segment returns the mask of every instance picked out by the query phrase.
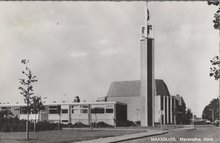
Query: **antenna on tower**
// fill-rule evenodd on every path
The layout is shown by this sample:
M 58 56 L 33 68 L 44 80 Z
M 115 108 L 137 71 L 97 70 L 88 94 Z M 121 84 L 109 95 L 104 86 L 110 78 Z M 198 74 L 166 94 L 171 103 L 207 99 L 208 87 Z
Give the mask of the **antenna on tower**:
M 146 32 L 146 37 L 148 37 L 150 33 L 150 30 L 152 30 L 152 25 L 150 23 L 150 14 L 148 6 L 148 0 L 146 0 L 146 20 L 145 18 L 146 26 L 146 30 L 147 34 Z
M 150 33 L 150 30 L 152 30 L 152 25 L 150 23 L 150 14 L 148 6 L 148 0 L 146 0 L 145 11 L 145 15 L 144 20 L 145 26 L 142 27 L 141 32 L 141 37 L 144 38 L 148 38 Z

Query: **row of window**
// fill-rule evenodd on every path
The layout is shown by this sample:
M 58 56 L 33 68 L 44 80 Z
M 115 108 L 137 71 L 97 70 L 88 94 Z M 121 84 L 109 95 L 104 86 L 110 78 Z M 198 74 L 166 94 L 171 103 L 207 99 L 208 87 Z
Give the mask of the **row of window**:
M 55 106 L 49 106 L 49 114 L 60 114 L 61 108 L 61 106 L 59 105 Z
M 113 113 L 113 109 L 109 108 L 108 109 L 102 108 L 92 108 L 91 111 L 92 114 L 100 114 L 109 113 Z M 83 114 L 84 113 L 88 113 L 88 109 L 72 109 L 72 114 L 79 114 L 79 113 Z
M 16 108 L 13 110 L 18 111 L 20 110 L 20 114 L 27 114 L 27 107 L 19 107 L 21 108 Z M 31 109 L 29 112 L 33 114 L 34 114 L 34 111 Z M 41 110 L 41 112 L 45 111 L 46 110 Z
M 1 107 L 1 110 L 11 110 L 11 107 Z
M 86 108 L 88 108 L 88 105 L 73 105 L 72 108 L 73 109 Z
M 91 113 L 96 114 L 113 113 L 113 106 L 106 107 L 102 106 L 98 107 L 98 106 L 96 107 L 92 107 L 91 109 Z M 88 105 L 73 105 L 71 110 L 72 112 L 72 114 L 87 114 L 88 112 Z M 61 106 L 59 105 L 55 106 L 49 106 L 49 114 L 59 114 L 61 112 L 63 114 L 68 114 L 68 109 L 61 109 Z M 27 114 L 27 107 L 20 107 L 20 114 Z M 1 110 L 6 110 L 10 108 L 7 107 L 1 107 Z

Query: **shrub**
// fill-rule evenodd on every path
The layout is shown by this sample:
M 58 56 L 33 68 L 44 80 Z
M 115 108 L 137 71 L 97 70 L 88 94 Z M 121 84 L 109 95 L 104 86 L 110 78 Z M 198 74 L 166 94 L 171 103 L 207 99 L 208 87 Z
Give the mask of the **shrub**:
M 77 122 L 73 125 L 71 126 L 77 128 L 88 127 L 88 125 L 86 125 L 81 122 Z
M 17 118 L 1 118 L 0 121 L 0 132 L 12 132 L 21 131 L 21 132 L 25 131 L 26 121 L 22 120 L 20 120 Z
M 137 126 L 137 124 L 136 124 L 132 121 L 126 120 L 128 121 L 116 121 L 116 125 L 118 126 L 125 127 Z
M 52 123 L 44 121 L 45 122 L 37 122 L 36 126 L 36 130 L 38 131 L 53 130 L 57 130 L 58 128 L 58 124 L 56 123 Z M 61 127 L 62 129 L 62 126 Z
M 95 122 L 91 123 L 91 126 L 94 127 L 102 128 L 109 127 L 113 127 L 113 126 L 108 124 L 104 122 L 100 122 L 96 123 Z
M 141 122 L 140 121 L 136 121 L 134 122 L 136 126 L 140 126 L 141 124 Z
M 97 125 L 97 127 L 113 127 L 113 126 L 108 124 L 104 122 L 98 122 Z
M 62 127 L 66 127 L 71 128 L 73 127 L 73 124 L 71 123 L 67 123 L 69 124 L 63 124 Z
M 0 132 L 25 132 L 26 130 L 26 120 L 20 120 L 16 117 L 14 118 L 0 118 Z M 38 122 L 36 125 L 36 129 L 37 131 L 52 130 L 58 129 L 58 127 L 57 123 L 42 122 Z M 34 123 L 29 122 L 29 130 L 32 131 L 33 131 L 34 127 Z

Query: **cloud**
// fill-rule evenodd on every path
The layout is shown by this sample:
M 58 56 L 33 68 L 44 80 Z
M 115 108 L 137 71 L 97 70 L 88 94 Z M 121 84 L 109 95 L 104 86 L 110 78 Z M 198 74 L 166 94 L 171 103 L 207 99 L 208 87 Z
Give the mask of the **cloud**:
M 104 50 L 100 52 L 100 56 L 111 56 L 118 53 L 119 52 L 115 49 L 108 49 Z
M 104 44 L 108 44 L 109 42 L 109 40 L 107 39 L 103 39 L 98 42 L 98 43 L 102 45 Z
M 89 54 L 85 52 L 74 52 L 76 51 L 70 53 L 70 55 L 71 57 L 76 58 L 82 58 L 87 56 Z

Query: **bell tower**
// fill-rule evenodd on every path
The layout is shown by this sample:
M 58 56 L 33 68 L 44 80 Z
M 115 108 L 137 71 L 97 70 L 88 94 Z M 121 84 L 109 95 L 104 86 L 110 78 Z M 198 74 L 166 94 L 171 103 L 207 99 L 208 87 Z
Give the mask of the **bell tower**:
M 147 29 L 145 33 L 145 27 L 142 27 L 142 36 L 140 42 L 140 56 L 141 62 L 140 66 L 141 70 L 141 75 L 140 79 L 141 83 L 141 126 L 154 126 L 154 116 L 155 96 L 155 87 L 154 68 L 154 38 L 150 37 L 150 30 L 152 29 L 152 25 L 149 25 L 148 21 L 149 13 L 148 8 L 147 11 Z

